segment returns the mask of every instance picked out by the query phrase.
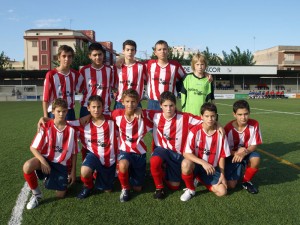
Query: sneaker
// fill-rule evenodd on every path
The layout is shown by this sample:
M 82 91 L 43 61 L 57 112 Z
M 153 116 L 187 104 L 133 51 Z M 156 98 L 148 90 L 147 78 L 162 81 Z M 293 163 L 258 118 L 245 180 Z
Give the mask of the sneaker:
M 156 190 L 153 196 L 155 199 L 159 199 L 160 200 L 164 198 L 165 196 L 164 190 L 162 189 L 156 189 Z
M 198 187 L 199 183 L 200 183 L 197 178 L 194 178 L 194 186 L 195 188 Z
M 91 194 L 92 191 L 93 190 L 86 187 L 83 187 L 82 191 L 77 195 L 77 198 L 81 199 L 85 199 L 86 198 Z
M 125 202 L 129 201 L 130 196 L 129 195 L 129 190 L 123 189 L 122 190 L 120 196 L 120 202 Z
M 242 183 L 242 187 L 248 191 L 248 192 L 252 194 L 256 194 L 258 193 L 258 189 L 249 181 L 248 182 L 244 182 Z
M 39 202 L 42 198 L 42 194 L 35 195 L 33 194 L 30 199 L 26 207 L 27 207 L 28 210 L 35 208 L 39 205 Z
M 193 190 L 191 190 L 187 188 L 183 189 L 184 191 L 185 192 L 181 195 L 180 200 L 183 201 L 187 201 L 191 199 L 195 194 L 195 191 Z

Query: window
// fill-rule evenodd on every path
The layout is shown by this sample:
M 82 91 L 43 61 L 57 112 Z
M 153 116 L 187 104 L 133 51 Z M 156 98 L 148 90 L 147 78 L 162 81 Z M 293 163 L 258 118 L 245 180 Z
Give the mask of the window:
M 47 65 L 47 55 L 41 55 L 42 59 L 41 60 L 41 65 Z
M 42 51 L 46 51 L 47 49 L 47 41 L 41 41 L 41 49 Z
M 285 61 L 294 61 L 294 54 L 284 54 Z
M 32 61 L 38 61 L 38 56 L 37 55 L 33 55 L 32 57 Z
M 37 41 L 32 41 L 32 47 L 37 47 Z
M 57 47 L 58 45 L 58 41 L 53 41 L 53 47 Z

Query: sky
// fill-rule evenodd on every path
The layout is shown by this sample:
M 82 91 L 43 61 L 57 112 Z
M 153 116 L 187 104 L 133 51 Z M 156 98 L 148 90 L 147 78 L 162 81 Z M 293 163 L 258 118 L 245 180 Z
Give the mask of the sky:
M 143 58 L 152 54 L 152 48 L 158 40 L 166 40 L 170 46 L 181 46 L 202 51 L 207 47 L 211 53 L 222 55 L 222 51 L 228 53 L 237 46 L 242 51 L 248 50 L 252 52 L 269 48 L 280 45 L 300 46 L 300 0 L 254 0 L 250 1 L 236 0 L 216 0 L 212 1 L 194 0 L 156 0 L 146 1 L 140 0 L 80 1 L 62 0 L 42 1 L 38 0 L 24 1 L 9 0 L 11 1 L 1 1 L 0 16 L 0 51 L 13 60 L 19 61 L 24 60 L 24 31 L 31 29 L 51 29 L 94 30 L 96 34 L 96 41 L 111 41 L 115 50 L 121 52 L 123 42 L 129 38 L 137 42 L 137 57 Z

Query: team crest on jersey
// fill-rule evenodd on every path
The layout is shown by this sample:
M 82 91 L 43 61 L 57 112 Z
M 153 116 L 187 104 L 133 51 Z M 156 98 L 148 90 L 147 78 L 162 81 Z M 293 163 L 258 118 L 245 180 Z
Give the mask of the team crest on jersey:
M 135 141 L 135 139 L 131 137 L 126 135 L 126 141 L 131 142 L 131 143 Z
M 52 147 L 56 153 L 57 152 L 62 153 L 63 151 L 63 149 L 59 146 L 52 146 Z
M 87 140 L 89 143 L 93 143 L 98 144 L 96 145 L 104 148 L 109 146 L 110 144 L 111 143 L 107 143 L 100 141 L 102 140 L 96 139 L 91 139 Z
M 178 138 L 173 138 L 168 135 L 169 134 L 164 134 L 162 135 L 166 138 L 165 139 L 169 141 L 173 139 L 174 140 L 178 140 Z

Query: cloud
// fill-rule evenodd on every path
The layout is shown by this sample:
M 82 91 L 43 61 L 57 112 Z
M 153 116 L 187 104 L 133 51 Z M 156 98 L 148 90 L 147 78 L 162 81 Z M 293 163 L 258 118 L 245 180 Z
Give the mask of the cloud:
M 56 27 L 60 26 L 60 24 L 62 20 L 63 19 L 40 19 L 42 20 L 38 20 L 34 21 L 34 23 L 35 27 L 40 28 L 47 28 Z
M 13 13 L 15 11 L 13 9 L 9 9 L 7 12 L 9 13 Z

